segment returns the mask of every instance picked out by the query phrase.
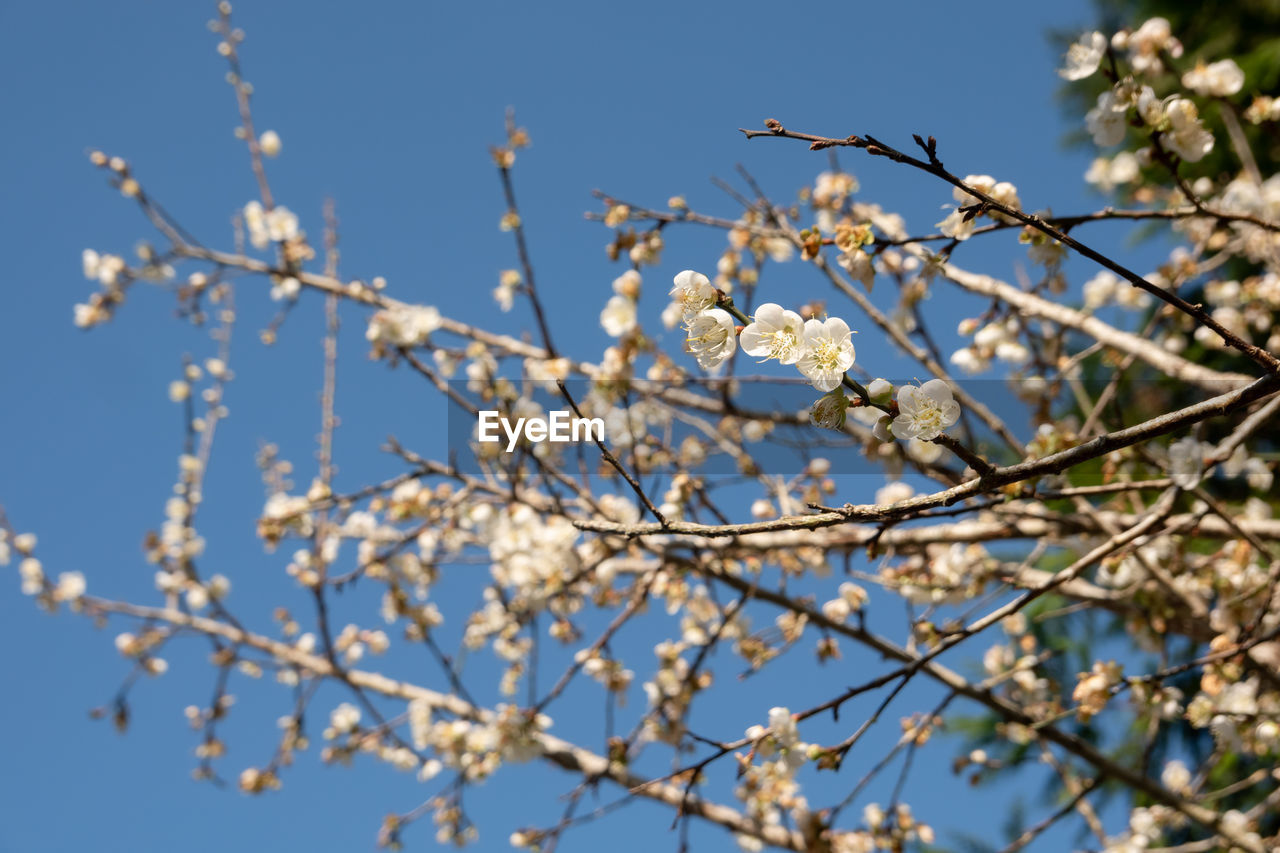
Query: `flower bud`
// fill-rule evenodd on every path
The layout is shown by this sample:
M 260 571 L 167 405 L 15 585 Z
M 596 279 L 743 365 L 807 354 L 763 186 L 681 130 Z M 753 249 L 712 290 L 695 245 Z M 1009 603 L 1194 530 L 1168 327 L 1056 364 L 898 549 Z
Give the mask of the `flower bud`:
M 282 149 L 282 141 L 278 134 L 273 130 L 267 130 L 259 137 L 259 148 L 262 154 L 270 158 L 278 156 Z
M 893 392 L 893 388 L 892 384 L 882 378 L 876 378 L 865 387 L 872 402 L 882 404 L 886 404 L 892 400 Z

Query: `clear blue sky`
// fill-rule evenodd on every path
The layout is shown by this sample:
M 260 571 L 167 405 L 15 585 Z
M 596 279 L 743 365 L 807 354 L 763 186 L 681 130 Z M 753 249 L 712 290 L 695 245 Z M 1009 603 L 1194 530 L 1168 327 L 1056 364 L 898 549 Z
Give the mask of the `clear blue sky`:
M 680 192 L 699 210 L 734 216 L 734 205 L 708 182 L 743 162 L 780 198 L 788 198 L 825 165 L 799 145 L 744 141 L 736 130 L 774 116 L 791 126 L 836 135 L 867 132 L 907 146 L 912 132 L 936 135 L 952 170 L 992 174 L 1017 183 L 1024 206 L 1069 212 L 1099 204 L 1080 181 L 1090 155 L 1058 143 L 1069 126 L 1058 112 L 1050 29 L 1079 30 L 1093 17 L 1085 2 L 953 4 L 828 3 L 793 10 L 773 1 L 699 4 L 239 3 L 235 19 L 249 34 L 242 51 L 260 128 L 279 132 L 285 153 L 269 165 L 276 195 L 318 236 L 323 198 L 338 201 L 345 275 L 387 277 L 394 296 L 431 303 L 457 318 L 490 323 L 497 272 L 515 264 L 510 239 L 495 227 L 504 206 L 487 146 L 501 140 L 503 109 L 513 105 L 535 144 L 521 154 L 515 178 L 536 262 L 560 343 L 587 357 L 606 343 L 595 319 L 619 270 L 604 258 L 605 230 L 582 219 L 594 188 L 657 206 Z M 204 27 L 214 3 L 122 1 L 107 3 L 0 3 L 0 115 L 5 116 L 0 224 L 7 264 L 0 299 L 0 500 L 17 529 L 37 532 L 47 571 L 84 570 L 93 594 L 151 600 L 152 573 L 141 557 L 142 534 L 160 523 L 180 444 L 179 412 L 165 397 L 183 354 L 212 355 L 205 335 L 175 319 L 170 295 L 136 288 L 116 322 L 87 334 L 72 327 L 71 306 L 92 292 L 79 271 L 83 247 L 126 254 L 150 230 L 86 161 L 91 147 L 127 157 L 146 186 L 192 231 L 213 245 L 230 247 L 229 216 L 255 195 L 215 39 Z M 196 641 L 170 657 L 171 673 L 136 690 L 134 726 L 125 738 L 86 717 L 88 708 L 109 700 L 127 668 L 111 646 L 115 630 L 97 631 L 79 617 L 37 613 L 10 568 L 0 579 L 0 641 L 5 699 L 0 704 L 0 851 L 300 849 L 369 850 L 381 815 L 410 808 L 433 790 L 382 767 L 320 768 L 313 747 L 279 793 L 256 800 L 189 781 L 195 739 L 180 711 L 210 696 L 213 676 Z M 205 508 L 206 568 L 232 577 L 234 610 L 252 626 L 268 631 L 271 604 L 297 595 L 283 576 L 284 556 L 263 554 L 252 530 L 263 500 L 252 457 L 261 440 L 275 441 L 309 480 L 318 421 L 320 312 L 306 300 L 270 350 L 255 341 L 272 310 L 263 288 L 241 287 L 242 322 L 232 361 L 236 370 Z M 347 489 L 396 470 L 376 449 L 387 433 L 427 450 L 439 437 L 440 410 L 407 375 L 367 362 L 356 315 L 348 315 L 339 385 L 339 485 Z M 886 162 L 846 158 L 869 199 L 908 213 L 916 230 L 939 220 L 950 191 Z M 265 686 L 238 690 L 226 773 L 266 760 L 289 697 Z M 473 797 L 477 816 L 497 819 L 479 849 L 505 849 L 510 826 L 497 798 L 517 813 L 530 786 L 551 776 L 558 792 L 571 786 L 552 771 L 518 769 Z M 943 798 L 965 789 L 942 770 L 950 751 L 942 748 L 936 802 L 926 777 L 913 788 L 940 830 L 980 829 L 995 816 Z M 651 297 L 681 268 L 713 268 L 719 236 L 671 231 L 663 266 L 645 276 Z M 570 835 L 561 850 L 584 850 L 649 817 L 638 837 L 675 848 L 663 813 L 642 805 L 600 834 Z M 1008 278 L 1016 251 L 977 249 L 961 260 Z M 780 696 L 761 689 L 743 719 L 758 723 Z M 703 717 L 720 736 L 740 732 L 741 710 L 724 708 L 725 724 Z M 826 298 L 820 280 L 797 269 L 795 287 Z M 433 831 L 425 824 L 408 835 L 410 846 L 431 847 Z M 509 330 L 529 325 L 519 310 L 493 323 Z M 725 849 L 727 838 L 707 832 L 711 849 Z M 999 803 L 1008 790 L 972 802 Z

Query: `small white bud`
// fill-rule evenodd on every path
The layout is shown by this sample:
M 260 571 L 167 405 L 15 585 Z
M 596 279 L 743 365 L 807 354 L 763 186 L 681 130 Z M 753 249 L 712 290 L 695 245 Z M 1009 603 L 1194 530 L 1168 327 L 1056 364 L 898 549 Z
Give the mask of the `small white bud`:
M 263 155 L 272 158 L 278 156 L 282 149 L 282 143 L 278 134 L 273 130 L 266 130 L 259 138 L 259 147 Z

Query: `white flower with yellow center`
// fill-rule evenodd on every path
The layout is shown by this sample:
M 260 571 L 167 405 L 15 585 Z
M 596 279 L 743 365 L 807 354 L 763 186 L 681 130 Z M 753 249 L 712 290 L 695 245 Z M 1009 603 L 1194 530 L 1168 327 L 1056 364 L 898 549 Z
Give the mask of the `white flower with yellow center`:
M 1226 59 L 1206 65 L 1203 61 L 1198 62 L 1195 68 L 1185 73 L 1182 77 L 1183 85 L 1201 95 L 1225 97 L 1238 93 L 1243 86 L 1245 79 L 1244 72 L 1233 59 Z
M 810 419 L 817 426 L 828 429 L 837 430 L 843 429 L 846 421 L 849 401 L 840 388 L 836 388 L 814 403 L 810 412 Z
M 804 332 L 804 321 L 796 312 L 783 309 L 775 303 L 766 303 L 759 306 L 751 323 L 741 332 L 741 345 L 744 352 L 752 356 L 765 359 L 776 359 L 782 364 L 794 364 L 800 358 L 802 350 L 801 345 Z
M 898 401 L 900 414 L 893 420 L 893 431 L 895 436 L 901 439 L 918 439 L 925 442 L 935 439 L 958 420 L 960 412 L 959 404 L 955 402 L 950 386 L 942 379 L 933 379 L 918 387 L 904 386 L 899 390 Z
M 1183 52 L 1183 47 L 1179 40 L 1172 35 L 1172 29 L 1169 21 L 1162 17 L 1154 17 L 1143 23 L 1136 31 L 1121 39 L 1119 44 L 1112 43 L 1119 49 L 1127 47 L 1130 53 L 1130 62 L 1135 74 L 1160 74 L 1164 68 L 1161 54 L 1166 53 L 1173 58 L 1179 58 Z
M 1096 31 L 1086 34 L 1070 46 L 1065 57 L 1065 66 L 1057 72 L 1063 78 L 1070 81 L 1075 81 L 1087 78 L 1096 72 L 1106 51 L 1108 40 L 1102 33 Z
M 620 337 L 635 329 L 637 322 L 636 303 L 625 295 L 616 295 L 611 297 L 600 315 L 600 322 L 606 333 L 613 337 Z
M 1098 146 L 1106 147 L 1118 144 L 1124 139 L 1127 127 L 1127 104 L 1119 100 L 1112 91 L 1108 90 L 1098 96 L 1096 106 L 1086 114 L 1086 126 Z
M 1165 103 L 1164 114 L 1170 128 L 1163 138 L 1168 148 L 1187 162 L 1197 162 L 1214 147 L 1214 136 L 1201 125 L 1195 104 L 1187 98 L 1173 98 Z
M 675 303 L 679 306 L 685 322 L 690 323 L 700 312 L 714 307 L 717 300 L 716 290 L 705 275 L 691 270 L 685 270 L 674 276 L 674 286 L 670 293 Z
M 686 347 L 697 359 L 701 367 L 707 370 L 716 368 L 732 355 L 736 347 L 736 337 L 733 317 L 721 308 L 711 308 L 700 313 L 686 324 L 687 337 Z
M 803 351 L 796 363 L 800 372 L 806 376 L 814 387 L 825 392 L 833 390 L 841 385 L 845 372 L 855 362 L 855 351 L 851 338 L 851 332 L 847 324 L 840 318 L 830 317 L 823 321 L 811 319 L 804 323 L 802 343 Z

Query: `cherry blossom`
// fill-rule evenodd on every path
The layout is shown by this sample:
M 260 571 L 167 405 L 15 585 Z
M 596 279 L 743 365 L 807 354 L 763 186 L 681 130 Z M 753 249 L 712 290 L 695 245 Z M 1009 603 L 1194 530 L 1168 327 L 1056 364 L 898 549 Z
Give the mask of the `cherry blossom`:
M 1182 75 L 1182 85 L 1202 95 L 1224 97 L 1236 94 L 1242 89 L 1244 82 L 1244 73 L 1236 62 L 1230 58 L 1207 64 L 1200 62 L 1192 69 Z
M 717 299 L 716 290 L 705 275 L 691 270 L 685 270 L 675 276 L 671 296 L 680 309 L 683 319 L 687 323 L 701 312 L 714 306 Z
M 1065 57 L 1065 66 L 1057 71 L 1060 76 L 1069 81 L 1076 81 L 1087 78 L 1096 72 L 1103 57 L 1105 56 L 1108 40 L 1101 32 L 1094 31 L 1086 34 L 1070 46 Z
M 1205 446 L 1193 437 L 1185 437 L 1171 444 L 1169 450 L 1170 475 L 1178 486 L 1184 489 L 1191 489 L 1198 485 L 1203 474 Z
M 415 346 L 424 343 L 430 334 L 440 328 L 442 319 L 438 310 L 430 306 L 402 306 L 396 308 L 377 312 L 371 319 L 366 331 L 366 339 L 373 343 L 384 343 L 396 346 Z
M 1180 41 L 1173 36 L 1171 26 L 1168 20 L 1162 17 L 1154 17 L 1144 22 L 1137 30 L 1131 33 L 1119 33 L 1112 39 L 1112 45 L 1118 49 L 1128 48 L 1130 62 L 1135 72 L 1141 74 L 1160 74 L 1164 66 L 1159 54 L 1166 52 L 1173 58 L 1178 58 L 1182 55 L 1183 47 Z
M 1214 147 L 1214 137 L 1201 125 L 1195 104 L 1187 98 L 1173 98 L 1165 104 L 1164 115 L 1169 125 L 1169 130 L 1163 138 L 1170 149 L 1187 162 L 1197 162 Z
M 1124 139 L 1127 127 L 1127 105 L 1118 100 L 1113 91 L 1107 90 L 1098 96 L 1096 106 L 1086 114 L 1086 125 L 1096 144 L 1101 147 L 1109 147 L 1120 143 Z
M 218 329 L 167 385 L 184 430 L 173 488 L 160 492 L 144 547 L 151 602 L 100 598 L 0 514 L 0 564 L 17 561 L 14 583 L 40 607 L 130 623 L 112 634 L 129 673 L 163 674 L 163 647 L 176 635 L 212 633 L 223 677 L 273 680 L 294 694 L 277 743 L 255 766 L 214 769 L 231 695 L 188 708 L 200 771 L 257 794 L 280 786 L 314 719 L 325 718 L 322 762 L 374 759 L 423 781 L 449 775 L 424 808 L 387 818 L 378 842 L 394 848 L 408 824 L 432 811 L 441 843 L 473 841 L 460 791 L 515 762 L 543 758 L 582 790 L 612 785 L 725 827 L 745 849 L 908 850 L 934 840 L 898 792 L 844 801 L 836 771 L 880 699 L 900 686 L 970 697 L 989 737 L 956 753 L 953 767 L 976 782 L 1044 757 L 1055 784 L 1142 776 L 1141 799 L 1087 817 L 1104 851 L 1126 853 L 1175 845 L 1261 852 L 1267 790 L 1241 781 L 1272 766 L 1280 743 L 1280 700 L 1266 672 L 1276 661 L 1274 453 L 1274 365 L 1258 348 L 1280 351 L 1280 176 L 1260 143 L 1280 116 L 1276 97 L 1237 102 L 1257 55 L 1188 64 L 1167 20 L 1154 18 L 1132 31 L 1087 33 L 1070 48 L 1058 76 L 1102 95 L 1083 118 L 1096 144 L 1120 147 L 1094 160 L 1084 178 L 1106 201 L 1026 217 L 1014 184 L 941 166 L 964 162 L 949 140 L 922 140 L 909 156 L 872 137 L 824 137 L 771 122 L 760 132 L 882 164 L 928 172 L 949 209 L 937 232 L 858 196 L 857 178 L 833 165 L 789 202 L 695 211 L 680 195 L 655 210 L 603 197 L 614 281 L 592 302 L 610 342 L 594 351 L 568 329 L 510 329 L 517 296 L 542 320 L 572 295 L 553 287 L 535 293 L 523 236 L 501 263 L 494 301 L 453 320 L 377 276 L 368 285 L 339 276 L 265 184 L 242 212 L 244 237 L 263 254 L 188 240 L 174 222 L 124 256 L 89 248 L 71 259 L 95 292 L 73 309 L 79 327 L 103 325 L 152 281 L 177 294 L 179 316 Z M 567 403 L 603 423 L 603 437 L 571 451 L 522 436 L 502 455 L 460 430 L 456 456 L 431 454 L 411 432 L 387 442 L 399 470 L 366 480 L 334 458 L 333 429 L 343 414 L 336 331 L 328 334 L 316 468 L 264 444 L 257 458 L 267 496 L 256 529 L 270 565 L 305 594 L 265 614 L 231 614 L 231 581 L 204 557 L 204 483 L 231 369 L 230 331 L 239 304 L 272 310 L 271 299 L 359 311 L 375 358 L 408 388 L 534 420 Z M 852 651 L 874 671 L 820 689 L 794 714 L 783 696 L 757 706 L 745 737 L 690 722 L 702 695 L 745 669 L 763 682 L 807 655 L 825 665 Z M 1131 642 L 1121 665 L 1088 655 L 1064 674 L 1052 646 L 1098 605 Z M 727 368 L 740 336 L 745 354 L 795 368 L 808 407 L 749 397 L 755 364 L 726 376 L 692 376 L 681 342 L 707 372 Z M 1178 750 L 1137 768 L 1089 745 L 1071 716 L 1111 731 L 1181 732 Z M 640 265 L 660 263 L 665 243 L 711 275 L 683 269 L 660 310 L 669 334 L 642 334 Z M 608 740 L 552 723 L 543 709 L 591 697 L 606 699 Z M 884 751 L 922 748 L 948 719 L 933 702 L 901 717 Z M 127 160 L 92 151 L 89 158 L 127 203 L 156 209 Z M 964 241 L 1025 249 L 1012 271 L 968 271 Z M 1124 230 L 1172 238 L 1143 274 L 1152 292 L 1137 288 Z M 512 831 L 513 846 L 548 849 L 573 822 Z M 506 181 L 528 135 L 512 121 L 494 157 Z M 425 644 L 439 672 L 400 668 L 391 645 Z M 281 152 L 278 134 L 239 129 L 255 162 Z M 827 311 L 856 310 L 868 327 L 858 368 L 850 325 Z M 713 250 L 672 237 L 689 222 L 724 239 Z M 999 372 L 988 381 L 954 385 L 943 363 L 961 373 Z M 341 681 L 343 705 L 321 707 L 323 682 Z M 222 17 L 220 53 L 231 58 L 240 42 Z M 263 339 L 306 315 L 280 309 Z M 501 227 L 518 231 L 521 214 L 509 197 Z M 777 450 L 797 451 L 792 470 L 773 469 Z M 1232 143 L 1231 115 L 1256 125 Z M 1098 801 L 1093 787 L 1076 788 L 1076 808 Z M 1052 820 L 1023 834 L 1079 814 L 1050 804 Z M 707 476 L 728 461 L 729 488 Z M 876 373 L 922 378 L 899 388 Z M 907 604 L 907 624 L 879 618 Z M 1216 143 L 1234 155 L 1204 163 Z M 855 460 L 877 476 L 848 477 Z M 925 301 L 944 286 L 957 301 Z
M 849 401 L 841 389 L 837 387 L 814 403 L 810 415 L 812 422 L 816 425 L 825 429 L 840 430 L 844 428 Z
M 690 320 L 686 327 L 687 334 L 686 347 L 696 358 L 703 369 L 710 370 L 718 367 L 731 356 L 736 347 L 737 339 L 733 317 L 725 310 L 718 308 L 711 308 L 702 311 Z
M 893 434 L 899 438 L 929 441 L 938 437 L 958 420 L 961 408 L 955 401 L 951 387 L 942 379 L 933 379 L 918 387 L 907 385 L 898 390 L 898 404 L 900 413 L 893 421 Z
M 1085 180 L 1103 192 L 1110 192 L 1118 186 L 1133 182 L 1138 178 L 1140 169 L 1137 157 L 1130 152 L 1122 151 L 1112 158 L 1096 158 L 1091 164 L 1085 175 Z
M 778 360 L 782 364 L 795 364 L 802 354 L 802 343 L 804 332 L 804 321 L 796 312 L 784 309 L 774 303 L 764 303 L 757 308 L 752 322 L 742 330 L 740 344 L 744 352 L 753 357 Z
M 621 337 L 635 328 L 637 320 L 635 302 L 631 298 L 621 295 L 615 295 L 609 299 L 600 316 L 600 322 L 606 333 L 613 337 Z
M 830 317 L 823 321 L 812 319 L 805 321 L 803 339 L 803 352 L 796 363 L 797 368 L 820 391 L 830 391 L 838 387 L 844 379 L 844 373 L 854 364 L 856 352 L 852 342 L 851 331 L 845 321 L 837 317 Z

